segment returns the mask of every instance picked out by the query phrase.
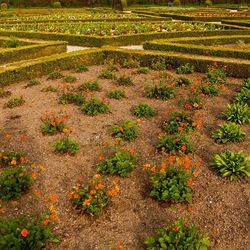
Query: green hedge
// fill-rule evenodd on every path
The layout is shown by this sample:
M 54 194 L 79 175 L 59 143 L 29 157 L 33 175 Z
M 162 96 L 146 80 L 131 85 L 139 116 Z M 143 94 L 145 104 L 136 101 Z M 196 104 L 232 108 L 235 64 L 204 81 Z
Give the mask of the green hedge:
M 235 25 L 239 26 L 250 27 L 250 19 L 248 20 L 242 20 L 234 21 L 226 20 L 222 20 L 223 25 L 224 24 Z
M 232 58 L 247 59 L 245 60 L 250 59 L 250 50 L 242 51 L 231 49 L 233 48 L 217 48 L 212 46 L 204 47 L 206 46 L 188 44 L 188 38 L 187 40 L 187 44 L 171 43 L 166 40 L 162 41 L 162 40 L 150 42 L 146 42 L 143 47 L 147 50 L 171 51 L 184 53 L 191 54 L 197 54 L 206 56 L 227 57 Z M 233 43 L 234 39 L 227 38 L 227 42 Z M 250 42 L 250 36 L 244 38 L 245 41 Z
M 66 52 L 67 48 L 67 43 L 65 42 L 54 42 L 50 43 L 40 44 L 33 45 L 23 46 L 15 48 L 8 48 L 1 50 L 0 51 L 0 65 L 22 60 L 25 60 L 40 57 Z
M 228 30 L 206 31 L 190 31 L 178 32 L 146 33 L 138 34 L 115 36 L 109 36 L 105 37 L 80 35 L 64 34 L 44 32 L 37 32 L 17 31 L 1 30 L 0 35 L 12 36 L 19 37 L 32 38 L 50 40 L 61 40 L 69 42 L 69 44 L 74 45 L 94 47 L 101 47 L 105 45 L 109 45 L 122 46 L 130 45 L 141 44 L 146 41 L 158 39 L 174 38 L 185 37 L 199 37 L 208 36 L 231 35 L 235 35 L 236 30 Z M 242 35 L 249 34 L 249 30 L 237 30 L 237 34 Z

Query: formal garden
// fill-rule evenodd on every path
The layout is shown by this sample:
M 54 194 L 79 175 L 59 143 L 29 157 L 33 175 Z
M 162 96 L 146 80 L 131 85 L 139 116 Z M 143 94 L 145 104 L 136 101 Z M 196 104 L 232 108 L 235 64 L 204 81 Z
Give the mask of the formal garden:
M 36 0 L 24 1 L 0 0 L 0 250 L 56 249 L 113 250 L 170 249 L 204 250 L 208 249 L 223 250 L 247 250 L 249 245 L 250 151 L 250 11 L 246 1 L 133 1 L 48 1 Z

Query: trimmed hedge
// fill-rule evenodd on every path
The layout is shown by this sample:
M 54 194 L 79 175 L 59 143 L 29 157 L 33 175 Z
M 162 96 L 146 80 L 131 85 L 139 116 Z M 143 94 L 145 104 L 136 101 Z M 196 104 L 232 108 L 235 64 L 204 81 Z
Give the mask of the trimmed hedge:
M 34 58 L 52 55 L 61 53 L 66 52 L 67 48 L 67 42 L 50 42 L 52 43 L 47 43 L 31 45 L 23 46 L 15 48 L 8 48 L 1 50 L 0 51 L 0 65 L 22 60 L 26 60 Z
M 17 31 L 1 30 L 0 35 L 12 36 L 19 37 L 32 38 L 48 40 L 61 40 L 69 42 L 69 44 L 74 45 L 94 47 L 101 47 L 105 45 L 125 46 L 128 45 L 142 44 L 142 43 L 150 40 L 161 39 L 173 38 L 186 37 L 201 37 L 208 36 L 231 35 L 235 35 L 236 30 L 228 30 L 206 31 L 190 31 L 178 32 L 146 33 L 138 34 L 115 36 L 105 36 L 107 37 L 93 36 L 80 35 L 66 34 L 55 33 L 43 32 L 37 32 Z M 240 35 L 249 34 L 249 30 L 237 30 L 237 34 Z
M 226 20 L 222 20 L 222 22 L 223 24 L 234 25 L 248 27 L 250 27 L 250 19 L 248 20 L 242 20 L 234 21 Z
M 185 44 L 173 43 L 167 41 L 169 40 L 163 40 L 148 42 L 145 43 L 143 47 L 147 50 L 173 51 L 178 52 L 192 54 L 197 54 L 207 56 L 228 57 L 233 58 L 246 59 L 250 59 L 250 50 L 242 51 L 231 49 L 233 48 L 218 48 L 210 46 L 207 47 L 199 45 L 193 45 L 188 43 L 189 39 L 186 39 L 186 43 Z M 236 40 L 234 39 L 229 37 L 225 40 L 232 44 Z M 242 38 L 249 43 L 250 41 L 250 36 L 246 36 Z M 214 39 L 215 42 L 218 39 Z M 212 40 L 211 38 L 210 41 Z

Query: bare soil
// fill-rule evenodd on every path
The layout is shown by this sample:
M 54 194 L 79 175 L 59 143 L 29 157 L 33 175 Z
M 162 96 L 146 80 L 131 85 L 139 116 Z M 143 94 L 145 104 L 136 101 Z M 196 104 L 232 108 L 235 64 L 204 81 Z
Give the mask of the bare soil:
M 22 96 L 26 102 L 23 106 L 12 109 L 3 109 L 3 105 L 8 99 L 0 99 L 0 127 L 2 131 L 0 135 L 0 149 L 9 149 L 22 150 L 31 161 L 45 167 L 30 191 L 17 201 L 3 204 L 7 209 L 6 215 L 16 215 L 24 212 L 34 213 L 43 209 L 43 203 L 34 199 L 34 192 L 38 190 L 48 194 L 55 194 L 59 197 L 56 204 L 59 215 L 59 219 L 55 227 L 55 233 L 59 235 L 61 244 L 49 244 L 47 249 L 90 250 L 104 250 L 113 248 L 117 242 L 121 242 L 124 249 L 139 250 L 144 248 L 143 242 L 146 236 L 155 234 L 158 229 L 180 218 L 186 218 L 205 230 L 211 239 L 211 249 L 220 250 L 247 250 L 249 245 L 249 206 L 250 190 L 248 181 L 231 182 L 220 177 L 208 167 L 212 154 L 228 149 L 236 151 L 243 150 L 246 154 L 250 153 L 249 136 L 244 142 L 224 145 L 215 144 L 211 137 L 211 132 L 217 129 L 219 124 L 223 122 L 222 113 L 234 98 L 242 83 L 242 79 L 229 78 L 227 88 L 217 97 L 208 98 L 204 102 L 204 109 L 198 112 L 204 124 L 201 129 L 191 133 L 196 149 L 193 157 L 198 160 L 202 159 L 204 163 L 200 171 L 199 176 L 194 182 L 194 191 L 192 204 L 193 212 L 187 212 L 187 204 L 172 205 L 165 203 L 161 203 L 149 197 L 149 191 L 150 185 L 148 173 L 142 169 L 142 164 L 161 160 L 161 156 L 156 152 L 155 145 L 162 130 L 161 125 L 169 116 L 169 110 L 180 109 L 180 103 L 183 98 L 182 94 L 177 90 L 174 97 L 166 102 L 159 100 L 145 98 L 142 94 L 145 85 L 162 80 L 158 72 L 154 71 L 146 75 L 135 75 L 132 69 L 121 69 L 116 75 L 128 74 L 133 79 L 134 85 L 127 87 L 118 87 L 110 80 L 96 78 L 105 66 L 92 66 L 88 72 L 78 74 L 64 71 L 65 75 L 73 75 L 77 77 L 77 82 L 70 85 L 79 85 L 83 82 L 91 80 L 98 80 L 102 87 L 101 91 L 94 94 L 109 104 L 111 113 L 90 117 L 83 114 L 78 106 L 58 104 L 58 95 L 60 91 L 56 93 L 41 93 L 40 89 L 49 85 L 56 87 L 60 90 L 64 89 L 67 84 L 60 80 L 49 80 L 45 77 L 40 78 L 41 84 L 30 88 L 24 88 L 27 82 L 16 83 L 6 88 L 12 92 L 12 98 Z M 75 184 L 78 176 L 89 177 L 96 173 L 95 168 L 98 163 L 97 157 L 105 149 L 112 147 L 116 142 L 110 135 L 109 129 L 114 123 L 127 119 L 136 119 L 131 112 L 132 107 L 141 102 L 150 104 L 157 109 L 159 113 L 156 117 L 142 120 L 140 137 L 131 143 L 122 143 L 123 147 L 136 150 L 139 159 L 138 166 L 128 178 L 109 177 L 118 183 L 121 191 L 113 200 L 111 204 L 97 217 L 88 216 L 75 210 L 66 198 L 66 194 Z M 48 136 L 42 135 L 40 128 L 41 122 L 40 117 L 48 111 L 58 112 L 62 111 L 70 116 L 67 122 L 73 129 L 71 137 L 80 142 L 81 150 L 76 156 L 54 154 L 51 144 L 62 135 Z M 126 98 L 121 100 L 107 99 L 106 92 L 114 88 L 124 89 L 126 93 Z M 205 75 L 195 73 L 187 76 L 193 82 L 200 81 Z M 168 71 L 168 78 L 179 77 L 173 71 Z M 243 130 L 249 135 L 250 130 L 249 126 L 243 126 Z

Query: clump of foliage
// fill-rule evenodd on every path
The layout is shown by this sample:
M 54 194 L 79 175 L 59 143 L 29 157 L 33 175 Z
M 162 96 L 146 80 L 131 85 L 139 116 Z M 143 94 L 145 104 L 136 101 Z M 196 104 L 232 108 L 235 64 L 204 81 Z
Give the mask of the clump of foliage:
M 145 243 L 147 250 L 164 249 L 182 249 L 207 250 L 209 246 L 209 238 L 204 235 L 193 225 L 189 226 L 185 225 L 183 221 L 178 221 L 173 224 L 169 226 L 159 230 L 159 232 L 154 236 L 146 238 Z
M 188 78 L 184 77 L 179 77 L 176 81 L 176 85 L 179 86 L 190 86 L 191 84 L 191 82 Z
M 223 177 L 229 178 L 231 181 L 244 178 L 246 177 L 250 178 L 250 166 L 249 162 L 250 158 L 242 153 L 242 152 L 235 153 L 230 151 L 227 151 L 220 154 L 217 154 L 213 155 L 213 161 L 210 165 Z
M 7 169 L 2 172 L 0 176 L 0 198 L 4 200 L 9 200 L 13 198 L 20 198 L 21 194 L 25 191 L 32 185 L 33 181 L 32 177 L 28 169 L 25 168 L 21 166 L 20 166 L 12 168 L 8 169 Z
M 248 104 L 246 105 L 250 106 L 250 89 L 249 89 L 245 87 L 243 87 L 240 92 L 236 95 L 236 102 L 242 104 Z
M 55 8 L 61 8 L 62 6 L 61 7 L 61 2 L 57 1 L 56 1 L 52 3 L 52 7 Z
M 63 74 L 57 71 L 56 71 L 49 73 L 48 78 L 48 79 L 53 80 L 60 79 L 64 77 Z
M 57 92 L 57 88 L 54 87 L 50 85 L 46 87 L 45 87 L 40 90 L 42 92 Z
M 239 142 L 244 140 L 246 135 L 242 130 L 240 126 L 240 125 L 237 124 L 233 122 L 226 122 L 219 126 L 219 129 L 212 134 L 212 138 L 218 143 L 224 144 L 230 142 Z
M 78 90 L 83 91 L 97 91 L 101 90 L 101 88 L 100 84 L 96 81 L 89 81 L 84 83 L 78 87 Z
M 114 137 L 122 139 L 122 140 L 131 141 L 135 140 L 138 136 L 139 135 L 139 131 L 137 122 L 128 120 L 129 121 L 122 122 L 118 124 L 113 125 L 111 129 L 111 135 Z
M 16 166 L 20 165 L 26 161 L 26 160 L 23 154 L 19 152 L 13 151 L 15 152 L 1 151 L 0 152 L 0 165 L 5 166 Z
M 124 60 L 123 65 L 122 63 L 122 67 L 127 68 L 139 68 L 140 67 L 140 63 L 136 60 L 129 59 L 131 60 Z
M 132 79 L 128 76 L 123 76 L 116 79 L 116 84 L 122 86 L 128 86 L 133 85 L 133 83 Z
M 226 83 L 227 79 L 226 74 L 219 69 L 217 68 L 210 68 L 206 76 L 206 81 L 212 84 L 223 85 Z
M 64 81 L 68 83 L 72 83 L 77 81 L 77 78 L 74 76 L 69 75 L 64 77 Z
M 185 109 L 190 110 L 195 110 L 202 109 L 202 103 L 201 99 L 198 95 L 192 94 L 190 94 L 188 98 L 184 103 L 183 105 Z
M 25 86 L 25 88 L 29 88 L 35 86 L 40 85 L 40 82 L 39 81 L 35 79 L 31 79 Z
M 77 64 L 76 62 L 75 68 L 75 72 L 79 73 L 86 72 L 89 70 L 87 65 L 83 62 L 78 62 Z
M 244 80 L 242 88 L 245 88 L 250 90 L 250 78 L 248 78 Z
M 168 135 L 164 134 L 160 139 L 156 147 L 159 150 L 166 153 L 178 153 L 178 152 L 186 154 L 191 153 L 193 150 L 193 145 L 190 139 L 182 134 Z
M 6 91 L 2 88 L 0 88 L 0 98 L 4 98 L 10 96 L 11 94 L 11 92 L 10 91 Z
M 166 70 L 167 66 L 166 67 L 166 62 L 165 58 L 158 58 L 154 60 L 153 60 L 151 64 L 151 68 L 154 70 L 160 71 L 162 70 Z
M 13 108 L 21 106 L 25 103 L 25 99 L 24 101 L 23 97 L 19 97 L 21 98 L 15 98 L 11 99 L 6 103 L 4 104 L 4 108 Z
M 233 122 L 240 124 L 250 123 L 250 109 L 247 104 L 233 103 L 235 104 L 228 105 L 228 107 L 226 111 L 224 112 L 224 116 L 228 121 Z
M 134 115 L 140 118 L 142 117 L 146 117 L 146 118 L 155 116 L 157 113 L 157 112 L 154 108 L 149 105 L 145 103 L 141 103 L 143 104 L 140 104 L 135 107 L 134 106 L 133 113 Z
M 145 89 L 145 96 L 151 98 L 161 99 L 165 101 L 169 99 L 172 95 L 174 93 L 174 89 L 172 85 L 168 85 L 162 82 L 160 82 L 160 83 L 153 86 L 146 86 Z
M 131 171 L 136 167 L 135 162 L 135 156 L 129 152 L 123 150 L 119 150 L 114 154 L 107 159 L 105 159 L 101 160 L 97 168 L 97 171 L 104 174 L 109 174 L 113 175 L 115 174 L 124 177 L 128 176 Z
M 216 84 L 212 84 L 208 82 L 204 83 L 203 82 L 200 86 L 201 93 L 208 96 L 217 96 L 219 94 L 220 90 L 220 89 Z
M 103 113 L 107 113 L 109 111 L 109 107 L 104 103 L 97 99 L 93 98 L 91 98 L 87 103 L 83 105 L 82 110 L 86 115 L 93 116 Z
M 22 215 L 22 216 L 15 218 L 7 219 L 9 220 L 0 219 L 0 226 L 1 230 L 0 239 L 0 249 L 23 249 L 36 250 L 43 249 L 47 241 L 48 242 L 55 242 L 56 240 L 49 225 L 45 225 L 44 221 L 41 217 L 31 220 L 26 216 Z
M 67 93 L 63 92 L 59 98 L 59 101 L 58 99 L 59 104 L 74 104 L 78 106 L 81 106 L 85 101 L 84 97 L 80 94 L 74 93 Z
M 70 138 L 66 137 L 65 138 L 57 140 L 53 145 L 54 148 L 56 152 L 63 154 L 67 154 L 74 155 L 80 150 L 80 145 L 74 140 Z
M 150 71 L 148 67 L 142 67 L 138 68 L 135 72 L 137 74 L 148 74 Z
M 187 64 L 181 66 L 176 69 L 177 74 L 188 74 L 193 73 L 194 69 L 193 68 L 190 64 L 187 63 Z
M 100 213 L 102 209 L 106 207 L 110 202 L 111 201 L 111 197 L 117 195 L 119 189 L 117 186 L 113 187 L 108 187 L 104 181 L 100 176 L 101 175 L 96 175 L 92 178 L 82 183 L 79 180 L 77 184 L 68 195 L 68 197 L 72 203 L 82 210 L 88 214 L 92 215 L 96 215 Z
M 20 46 L 20 41 L 15 38 L 11 38 L 10 40 L 5 41 L 2 45 L 2 47 L 7 48 L 16 48 Z
M 108 70 L 104 70 L 106 69 L 102 70 L 99 76 L 99 78 L 110 79 L 116 79 L 116 76 L 112 71 Z
M 123 90 L 114 90 L 110 91 L 107 95 L 110 99 L 115 99 L 119 100 L 125 97 L 125 91 Z

